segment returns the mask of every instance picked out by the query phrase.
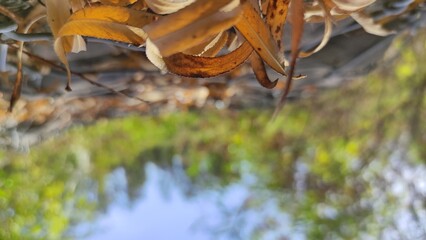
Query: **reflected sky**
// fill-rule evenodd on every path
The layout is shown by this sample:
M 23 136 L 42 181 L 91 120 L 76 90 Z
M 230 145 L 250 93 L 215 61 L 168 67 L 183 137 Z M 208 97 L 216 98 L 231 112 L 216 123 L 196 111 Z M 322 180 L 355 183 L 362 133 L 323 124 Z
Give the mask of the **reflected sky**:
M 186 239 L 194 238 L 199 239 L 208 239 L 206 235 L 195 232 L 193 226 L 197 219 L 199 218 L 202 211 L 208 210 L 212 211 L 212 207 L 209 202 L 201 203 L 193 200 L 191 201 L 187 200 L 179 190 L 172 182 L 168 182 L 170 185 L 167 191 L 167 196 L 161 192 L 159 186 L 161 181 L 168 181 L 162 178 L 167 178 L 167 173 L 152 165 L 146 168 L 147 174 L 147 181 L 141 192 L 141 197 L 131 206 L 126 206 L 119 201 L 110 206 L 107 213 L 95 224 L 96 230 L 93 235 L 87 238 L 93 240 L 109 239 L 113 240 L 118 239 Z M 126 181 L 122 171 L 117 171 L 110 177 L 116 181 Z
M 254 179 L 246 172 L 240 181 L 224 188 L 219 188 L 212 190 L 206 190 L 192 197 L 185 196 L 176 178 L 171 173 L 161 169 L 153 164 L 149 164 L 146 168 L 147 180 L 141 189 L 140 196 L 135 202 L 130 204 L 122 191 L 115 191 L 120 195 L 117 199 L 99 219 L 93 223 L 80 226 L 80 232 L 85 228 L 91 228 L 91 233 L 85 239 L 89 240 L 114 239 L 195 239 L 199 240 L 220 239 L 249 239 L 255 227 L 262 223 L 264 217 L 271 214 L 281 219 L 282 228 L 277 232 L 268 234 L 265 239 L 276 239 L 281 234 L 291 234 L 293 239 L 299 240 L 306 239 L 295 232 L 292 235 L 289 226 L 289 218 L 280 212 L 274 199 L 264 204 L 261 211 L 251 211 L 244 210 L 246 202 L 250 200 L 250 195 L 253 194 L 250 189 Z M 123 169 L 118 169 L 109 176 L 110 188 L 123 190 L 126 186 L 126 180 Z M 173 173 L 179 172 L 179 169 L 174 168 Z

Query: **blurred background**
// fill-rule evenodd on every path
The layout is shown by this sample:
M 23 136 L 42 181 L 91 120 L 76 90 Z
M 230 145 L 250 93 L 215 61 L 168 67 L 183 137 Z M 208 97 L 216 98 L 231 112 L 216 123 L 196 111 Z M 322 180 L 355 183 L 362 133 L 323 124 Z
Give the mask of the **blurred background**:
M 349 22 L 336 33 L 327 47 L 310 58 L 299 61 L 297 71 L 307 75 L 306 79 L 297 81 L 287 104 L 275 121 L 270 121 L 281 86 L 274 90 L 262 89 L 245 66 L 225 76 L 213 79 L 185 79 L 169 75 L 161 75 L 138 53 L 96 42 L 89 52 L 73 56 L 72 68 L 121 92 L 147 100 L 150 104 L 116 95 L 88 83 L 78 76 L 74 78 L 73 93 L 63 92 L 65 76 L 62 71 L 27 57 L 25 64 L 26 82 L 22 99 L 12 114 L 6 113 L 10 87 L 7 79 L 3 80 L 0 119 L 0 239 L 273 239 L 426 239 L 426 68 L 426 32 L 401 16 L 391 28 L 409 30 L 386 37 L 372 36 Z M 48 44 L 26 44 L 31 53 L 55 60 Z M 10 48 L 7 67 L 12 79 L 16 61 Z M 322 26 L 313 26 L 307 34 L 313 34 Z

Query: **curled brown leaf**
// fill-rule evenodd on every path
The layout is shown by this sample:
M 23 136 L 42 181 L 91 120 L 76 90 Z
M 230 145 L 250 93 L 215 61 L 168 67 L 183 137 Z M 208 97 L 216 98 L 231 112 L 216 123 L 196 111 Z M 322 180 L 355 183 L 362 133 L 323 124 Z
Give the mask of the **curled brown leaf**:
M 276 81 L 271 81 L 268 76 L 266 70 L 264 63 L 260 56 L 256 53 L 253 53 L 250 57 L 250 63 L 257 80 L 261 86 L 270 89 L 274 88 L 277 84 L 278 83 L 278 79 L 274 80 Z
M 215 57 L 204 57 L 188 55 L 182 53 L 178 53 L 164 58 L 164 61 L 168 70 L 173 73 L 179 75 L 188 77 L 201 78 L 205 78 L 212 77 L 228 72 L 237 67 L 246 61 L 248 57 L 253 53 L 253 49 L 249 43 L 245 41 L 242 45 L 235 50 L 227 54 L 221 56 Z

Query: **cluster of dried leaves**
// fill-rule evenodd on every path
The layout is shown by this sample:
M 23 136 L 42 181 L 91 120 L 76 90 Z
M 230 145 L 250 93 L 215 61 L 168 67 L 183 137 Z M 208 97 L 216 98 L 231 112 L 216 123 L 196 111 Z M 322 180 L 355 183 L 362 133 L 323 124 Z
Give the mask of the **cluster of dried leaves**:
M 91 37 L 126 43 L 144 48 L 148 59 L 163 72 L 169 72 L 186 77 L 203 78 L 213 77 L 227 72 L 235 68 L 247 60 L 249 60 L 258 81 L 264 88 L 274 88 L 278 80 L 269 80 L 265 64 L 278 73 L 287 78 L 286 85 L 281 101 L 277 109 L 280 109 L 290 89 L 297 57 L 306 57 L 325 46 L 331 35 L 333 22 L 351 16 L 369 31 L 378 34 L 389 34 L 376 23 L 367 21 L 361 11 L 376 0 L 314 0 L 310 1 L 296 0 L 101 0 L 94 1 L 80 0 L 45 0 L 48 22 L 54 37 L 54 49 L 59 58 L 66 66 L 69 80 L 71 76 L 66 55 L 71 52 L 78 52 L 86 49 L 85 37 Z M 301 52 L 299 48 L 305 22 L 326 22 L 323 40 L 318 46 L 308 52 Z M 287 50 L 283 41 L 283 28 L 289 22 L 292 26 L 291 45 Z M 291 51 L 290 62 L 285 59 L 284 50 Z M 66 89 L 71 90 L 69 81 Z

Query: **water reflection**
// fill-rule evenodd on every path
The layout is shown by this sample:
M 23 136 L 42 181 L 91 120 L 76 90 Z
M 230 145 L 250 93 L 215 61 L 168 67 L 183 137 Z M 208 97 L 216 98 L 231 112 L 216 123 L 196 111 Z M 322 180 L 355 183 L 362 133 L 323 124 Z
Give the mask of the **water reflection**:
M 126 169 L 121 167 L 111 172 L 106 179 L 106 193 L 114 197 L 105 213 L 102 213 L 94 223 L 84 225 L 91 230 L 87 239 L 188 239 L 342 239 L 348 238 L 377 239 L 421 239 L 425 236 L 426 212 L 424 201 L 426 190 L 426 166 L 410 163 L 406 138 L 402 135 L 388 153 L 388 158 L 384 160 L 376 159 L 363 166 L 359 164 L 353 164 L 348 176 L 330 186 L 323 182 L 312 181 L 315 175 L 301 159 L 297 161 L 292 172 L 293 185 L 285 187 L 271 187 L 266 185 L 253 164 L 248 161 L 239 161 L 239 177 L 232 182 L 222 184 L 218 181 L 201 182 L 193 181 L 187 176 L 183 159 L 179 156 L 169 156 L 170 161 L 160 160 L 161 166 L 156 165 L 156 159 L 152 159 L 142 168 L 137 169 L 147 178 L 133 199 L 129 199 Z
M 242 201 L 246 198 L 247 190 L 245 186 L 240 184 L 215 191 L 207 191 L 195 196 L 189 197 L 182 192 L 182 185 L 178 185 L 171 173 L 163 170 L 150 163 L 145 170 L 147 173 L 147 181 L 141 189 L 141 195 L 136 201 L 126 208 L 121 204 L 114 202 L 108 211 L 96 225 L 99 231 L 95 231 L 93 236 L 88 237 L 88 239 L 117 239 L 121 237 L 127 239 L 140 239 L 141 237 L 145 239 L 210 239 L 211 236 L 201 229 L 211 224 L 215 225 L 220 223 L 219 209 L 218 201 L 225 201 L 224 207 L 232 208 L 238 208 Z M 124 173 L 121 169 L 109 177 L 115 178 L 118 173 L 125 182 Z
M 323 132 L 325 126 L 305 124 L 320 115 L 296 114 L 301 105 L 292 105 L 287 111 L 294 111 L 265 128 L 260 126 L 268 120 L 271 112 L 213 113 L 202 115 L 196 113 L 176 114 L 156 119 L 144 117 L 101 122 L 94 126 L 80 128 L 40 145 L 28 154 L 9 153 L 3 157 L 0 173 L 0 219 L 2 226 L 0 239 L 139 239 L 421 239 L 425 237 L 426 215 L 425 199 L 426 191 L 426 167 L 423 159 L 424 134 L 412 135 L 409 125 L 400 124 L 408 117 L 403 111 L 384 123 L 391 126 L 386 131 L 371 126 L 365 133 L 348 138 L 339 129 Z M 359 128 L 358 121 L 349 125 L 353 129 Z M 386 138 L 374 137 L 385 134 Z M 231 120 L 223 121 L 225 115 Z

